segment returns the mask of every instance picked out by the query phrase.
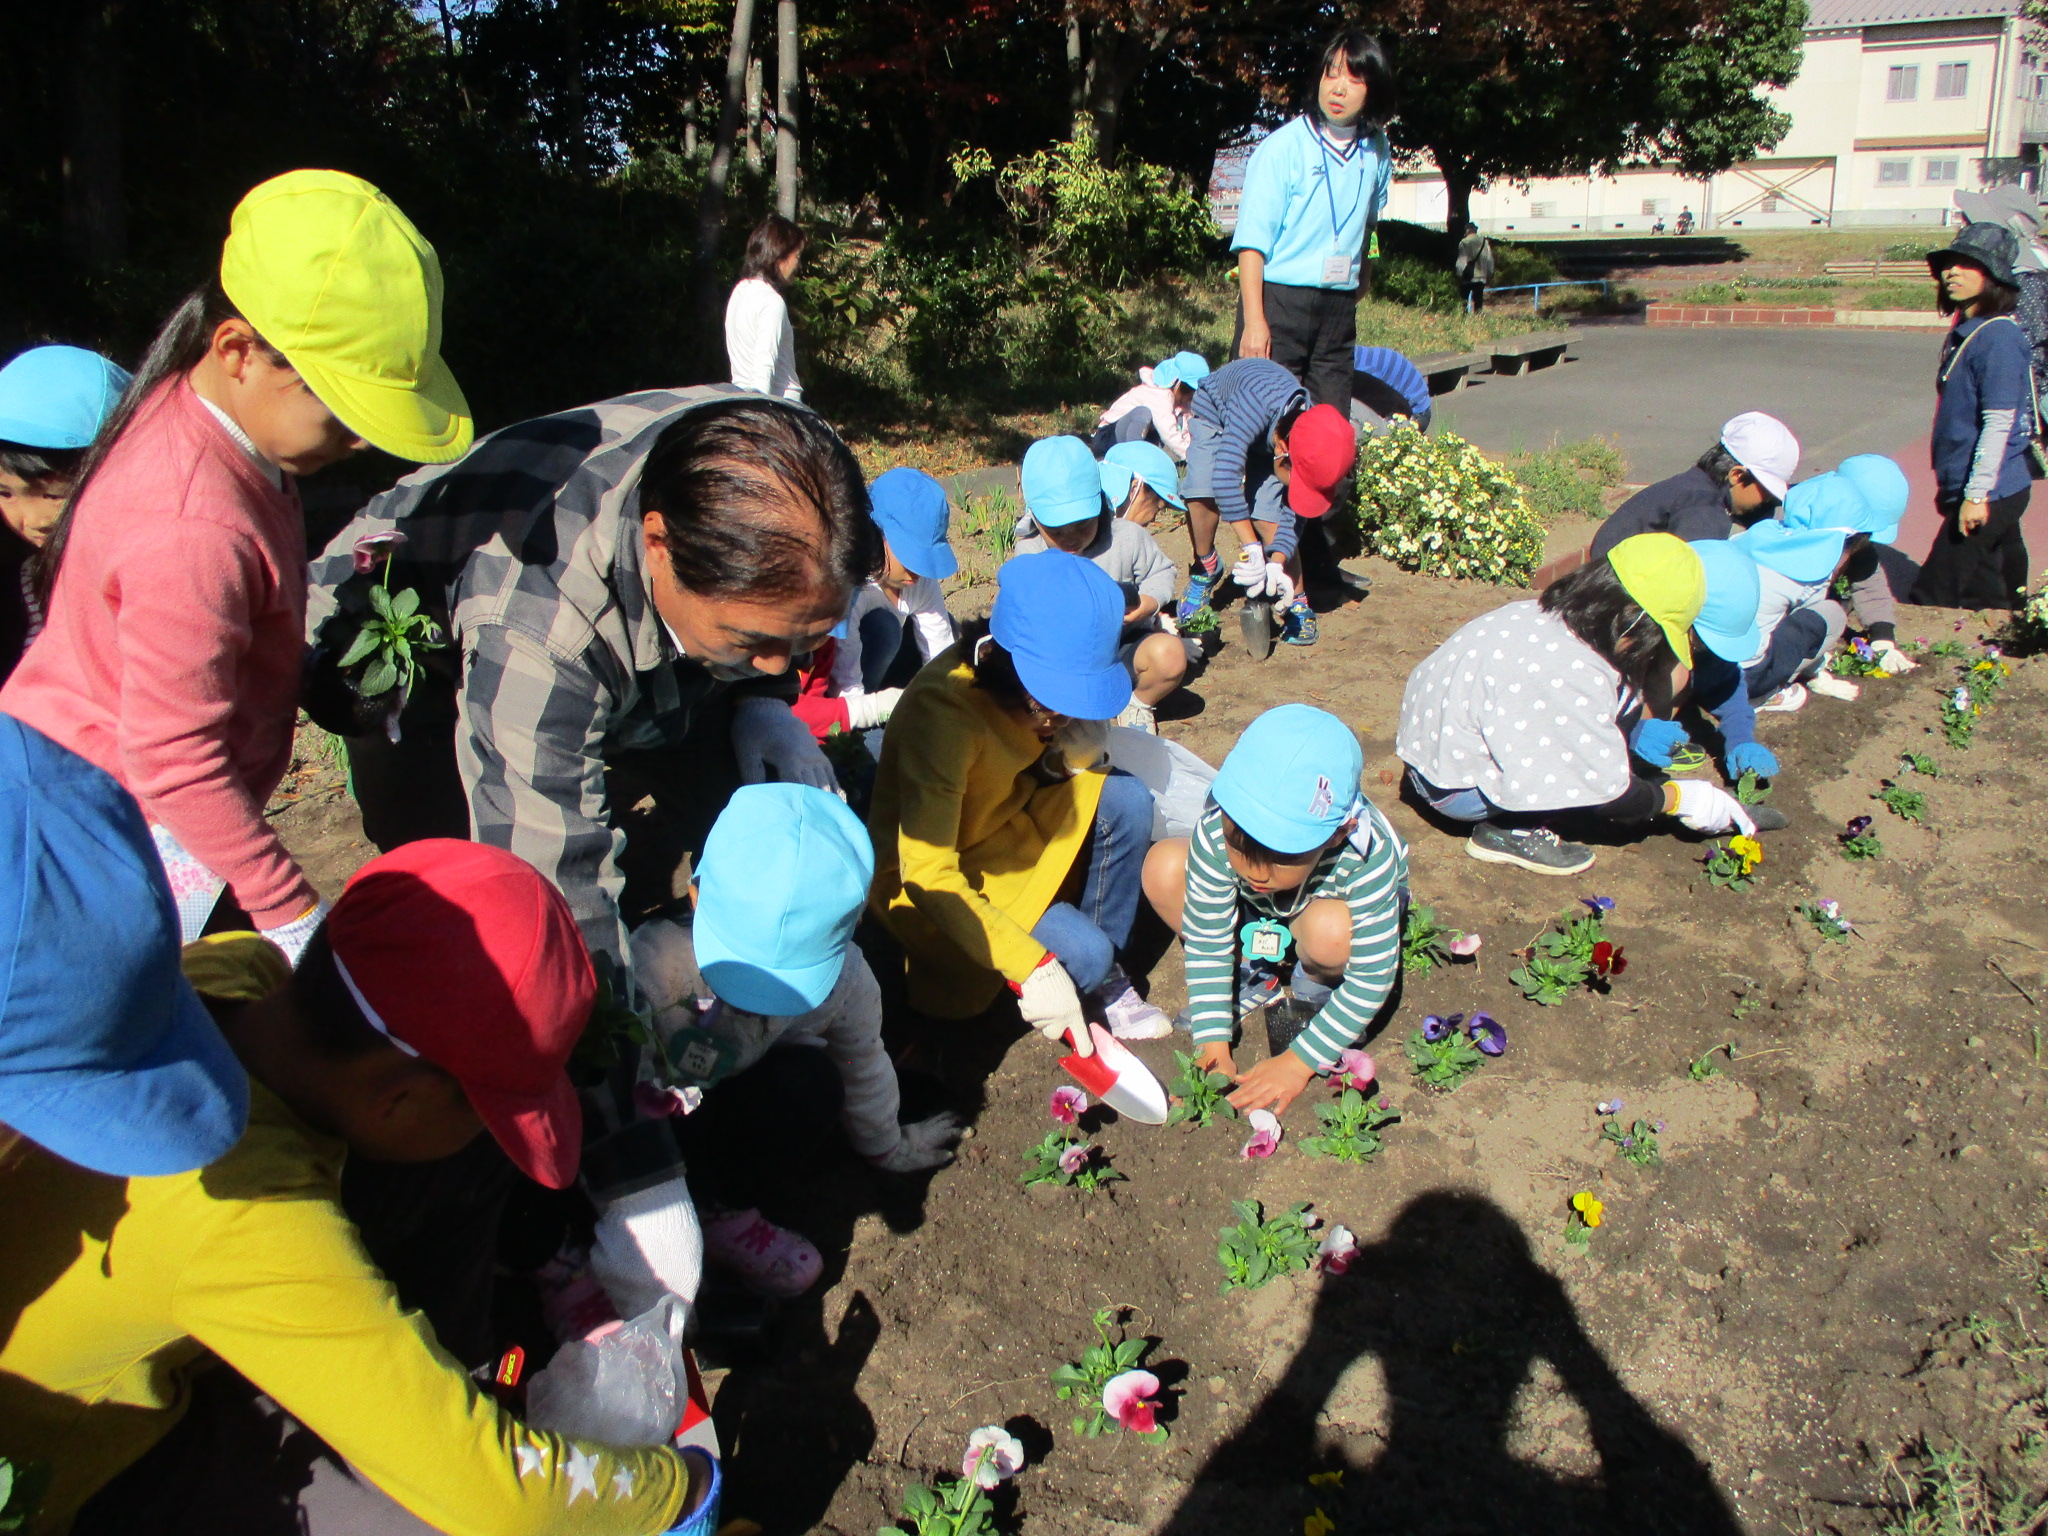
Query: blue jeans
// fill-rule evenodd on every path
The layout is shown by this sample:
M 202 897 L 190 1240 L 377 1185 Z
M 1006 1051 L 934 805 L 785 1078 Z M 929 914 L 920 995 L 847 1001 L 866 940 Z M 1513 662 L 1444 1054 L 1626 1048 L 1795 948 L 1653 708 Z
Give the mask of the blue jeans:
M 1410 767 L 1407 776 L 1417 795 L 1433 810 L 1451 820 L 1474 823 L 1486 820 L 1498 810 L 1477 788 L 1445 789 L 1439 788 Z
M 1786 615 L 1774 630 L 1763 659 L 1744 671 L 1749 699 L 1762 701 L 1793 681 L 1819 670 L 1811 664 L 1827 655 L 1838 635 L 1833 633 L 1828 614 L 1817 608 L 1799 608 Z
M 1086 992 L 1102 985 L 1116 964 L 1116 953 L 1128 939 L 1140 898 L 1142 864 L 1151 843 L 1153 798 L 1143 782 L 1121 770 L 1112 770 L 1106 778 L 1085 857 L 1086 869 L 1079 905 L 1056 901 L 1032 928 L 1033 937 L 1056 954 L 1079 990 Z

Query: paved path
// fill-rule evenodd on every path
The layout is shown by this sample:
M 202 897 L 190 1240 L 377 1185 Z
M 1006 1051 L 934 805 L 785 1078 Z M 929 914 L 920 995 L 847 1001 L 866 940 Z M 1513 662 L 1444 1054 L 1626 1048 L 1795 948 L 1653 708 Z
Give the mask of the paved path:
M 1901 462 L 1913 484 L 1913 497 L 1896 544 L 1915 561 L 1926 552 L 1938 527 L 1927 451 L 1939 333 L 1858 332 L 1825 328 L 1761 332 L 1736 328 L 1672 331 L 1635 326 L 1594 326 L 1577 329 L 1567 363 L 1523 377 L 1482 378 L 1437 402 L 1436 421 L 1494 452 L 1507 453 L 1598 435 L 1618 436 L 1630 463 L 1630 480 L 1647 482 L 1679 472 L 1710 444 L 1720 423 L 1743 409 L 1762 409 L 1785 420 L 1802 439 L 1802 476 L 1830 469 L 1850 454 L 1882 451 Z M 2048 570 L 2048 492 L 2037 491 L 2025 525 L 2036 581 Z

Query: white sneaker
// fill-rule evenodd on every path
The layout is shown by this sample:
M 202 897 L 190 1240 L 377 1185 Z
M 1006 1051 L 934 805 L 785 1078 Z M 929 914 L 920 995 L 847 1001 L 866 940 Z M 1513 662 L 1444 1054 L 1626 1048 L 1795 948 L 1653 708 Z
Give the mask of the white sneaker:
M 1156 714 L 1155 707 L 1140 700 L 1134 695 L 1114 723 L 1149 734 L 1156 735 Z
M 1805 686 L 1797 682 L 1788 684 L 1771 695 L 1764 701 L 1754 706 L 1757 713 L 1772 712 L 1793 713 L 1801 709 L 1807 701 L 1807 690 Z
M 1860 696 L 1860 686 L 1856 683 L 1838 676 L 1824 669 L 1807 680 L 1806 687 L 1813 693 L 1844 701 L 1853 701 Z
M 1145 1040 L 1161 1038 L 1171 1034 L 1173 1025 L 1170 1017 L 1141 997 L 1121 971 L 1116 970 L 1096 993 L 1102 1001 L 1105 1020 L 1114 1037 L 1126 1040 Z

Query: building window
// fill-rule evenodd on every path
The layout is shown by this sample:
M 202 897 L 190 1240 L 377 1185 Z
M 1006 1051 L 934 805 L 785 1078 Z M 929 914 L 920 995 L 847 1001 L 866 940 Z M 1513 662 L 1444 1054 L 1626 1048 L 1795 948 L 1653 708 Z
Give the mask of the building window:
M 1909 101 L 1917 99 L 1919 67 L 1915 65 L 1890 67 L 1888 72 L 1887 91 L 1887 101 Z
M 1877 162 L 1877 181 L 1879 186 L 1906 185 L 1910 183 L 1911 167 L 1912 162 L 1908 159 L 1886 159 Z
M 1925 164 L 1925 183 L 1931 185 L 1955 185 L 1958 179 L 1959 160 L 1954 158 L 1928 159 Z
M 1968 62 L 1939 63 L 1937 70 L 1934 92 L 1935 99 L 1961 99 L 1968 95 Z

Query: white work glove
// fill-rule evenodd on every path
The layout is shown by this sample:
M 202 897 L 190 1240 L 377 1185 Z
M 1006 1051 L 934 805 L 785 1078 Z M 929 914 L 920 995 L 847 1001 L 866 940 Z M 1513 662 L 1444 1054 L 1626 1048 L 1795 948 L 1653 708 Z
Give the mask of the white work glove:
M 317 900 L 315 906 L 302 916 L 278 927 L 262 930 L 262 936 L 278 947 L 295 969 L 306 947 L 332 908 L 332 904 L 323 898 Z
M 1261 545 L 1254 543 L 1247 543 L 1242 545 L 1237 559 L 1231 571 L 1231 581 L 1244 589 L 1246 596 L 1254 598 L 1264 594 L 1268 567 Z
M 949 1111 L 942 1111 L 925 1119 L 901 1126 L 898 1143 L 887 1152 L 871 1156 L 867 1160 L 874 1166 L 892 1173 L 907 1173 L 939 1168 L 953 1161 L 955 1146 L 962 1136 L 963 1128 L 957 1116 Z
M 681 1175 L 606 1204 L 596 1224 L 590 1260 L 591 1271 L 622 1318 L 632 1319 L 651 1309 L 663 1295 L 674 1295 L 691 1306 L 701 1284 L 704 1240 L 685 1179 Z
M 1291 605 L 1296 595 L 1296 590 L 1281 561 L 1275 558 L 1267 563 L 1264 581 L 1264 593 L 1272 602 L 1276 611 L 1283 611 Z
M 1722 788 L 1701 780 L 1674 780 L 1678 800 L 1674 813 L 1687 827 L 1703 833 L 1716 834 L 1737 830 L 1746 835 L 1753 835 L 1756 829 L 1754 821 L 1739 800 Z
M 775 781 L 803 784 L 840 794 L 833 768 L 810 731 L 781 699 L 750 695 L 734 701 L 731 739 L 743 783 L 752 784 Z
M 1917 669 L 1918 664 L 1891 640 L 1878 640 L 1871 643 L 1871 649 L 1885 674 L 1895 676 Z
M 1044 960 L 1032 971 L 1018 988 L 1021 1017 L 1056 1046 L 1071 1043 L 1074 1053 L 1083 1056 L 1093 1055 L 1093 1046 L 1082 1010 L 1080 997 L 1070 976 L 1056 956 L 1049 952 Z
M 850 730 L 865 730 L 886 724 L 903 693 L 903 688 L 889 688 L 860 694 L 846 699 Z

